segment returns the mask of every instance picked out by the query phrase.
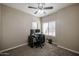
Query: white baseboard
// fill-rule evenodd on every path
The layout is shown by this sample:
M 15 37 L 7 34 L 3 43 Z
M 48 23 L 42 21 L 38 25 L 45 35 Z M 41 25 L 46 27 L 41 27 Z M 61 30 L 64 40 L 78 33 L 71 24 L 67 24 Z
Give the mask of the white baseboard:
M 71 49 L 65 47 L 57 44 L 56 42 L 52 42 L 58 46 L 56 47 L 59 47 L 72 52 L 78 54 L 79 54 L 79 52 Z
M 52 43 L 57 45 L 57 43 L 53 42 Z
M 11 50 L 22 46 L 27 45 L 27 43 L 23 43 L 25 44 L 21 44 L 10 48 L 6 49 L 0 51 L 0 53 Z
M 72 52 L 78 54 L 79 54 L 79 52 L 68 48 L 64 47 L 60 45 L 57 46 L 59 47 Z

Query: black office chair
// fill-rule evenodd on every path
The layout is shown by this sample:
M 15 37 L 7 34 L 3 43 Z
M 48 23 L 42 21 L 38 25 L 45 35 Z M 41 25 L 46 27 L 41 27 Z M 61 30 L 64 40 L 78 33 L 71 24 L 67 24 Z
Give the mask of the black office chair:
M 39 47 L 43 48 L 41 47 L 44 46 L 45 40 L 45 35 L 44 35 L 40 33 L 40 34 L 37 32 L 41 31 L 37 29 L 36 31 L 31 29 L 30 32 L 30 36 L 28 38 L 28 45 L 33 48 L 33 47 L 37 47 L 35 48 Z

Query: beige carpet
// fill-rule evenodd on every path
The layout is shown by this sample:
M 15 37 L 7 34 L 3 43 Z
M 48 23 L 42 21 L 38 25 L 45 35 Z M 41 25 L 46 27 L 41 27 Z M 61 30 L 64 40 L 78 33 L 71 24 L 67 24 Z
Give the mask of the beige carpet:
M 13 50 L 8 51 L 5 53 L 8 53 L 12 56 L 79 56 L 79 55 L 66 50 L 60 48 L 55 45 L 52 45 L 48 43 L 47 42 L 43 48 L 38 47 L 40 48 L 30 48 L 30 47 L 26 45 L 15 49 Z

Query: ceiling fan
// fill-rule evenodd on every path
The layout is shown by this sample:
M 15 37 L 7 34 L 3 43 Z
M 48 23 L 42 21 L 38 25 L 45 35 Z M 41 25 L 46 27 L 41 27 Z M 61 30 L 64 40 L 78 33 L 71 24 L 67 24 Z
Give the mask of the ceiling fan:
M 46 13 L 45 10 L 53 9 L 53 7 L 52 6 L 46 7 L 44 7 L 45 3 L 38 3 L 38 7 L 28 6 L 28 8 L 35 9 L 37 10 L 33 13 L 36 14 L 40 11 L 40 10 L 44 12 L 42 13 Z

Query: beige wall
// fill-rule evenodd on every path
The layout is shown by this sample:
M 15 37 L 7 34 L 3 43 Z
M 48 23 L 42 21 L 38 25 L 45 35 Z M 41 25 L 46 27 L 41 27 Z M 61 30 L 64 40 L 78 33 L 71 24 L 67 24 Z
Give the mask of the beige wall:
M 55 41 L 56 43 L 65 47 L 73 50 L 79 51 L 79 4 L 76 4 L 77 5 L 69 6 L 70 7 L 64 8 L 64 9 L 60 10 L 57 12 L 48 16 L 44 17 L 42 19 L 43 22 L 45 22 L 45 19 L 46 21 L 49 20 L 50 21 L 52 19 L 52 22 L 54 20 L 56 21 L 56 38 Z M 46 19 L 48 19 L 46 20 Z M 50 20 L 49 20 L 50 19 Z
M 28 14 L 15 9 L 7 7 L 8 6 L 2 6 L 2 12 L 1 10 L 2 14 L 2 20 L 1 18 L 2 22 L 2 25 L 3 29 L 2 27 L 3 32 L 2 37 L 4 38 L 0 42 L 3 42 L 2 43 L 1 47 L 2 46 L 1 50 L 2 48 L 2 50 L 5 49 L 9 48 L 25 43 L 27 43 L 27 39 L 31 28 L 31 24 L 33 19 L 37 19 L 33 16 Z M 1 14 L 1 13 L 0 12 L 0 14 Z
M 2 25 L 1 14 L 1 5 L 0 7 L 0 49 L 1 51 L 1 46 L 2 34 Z

